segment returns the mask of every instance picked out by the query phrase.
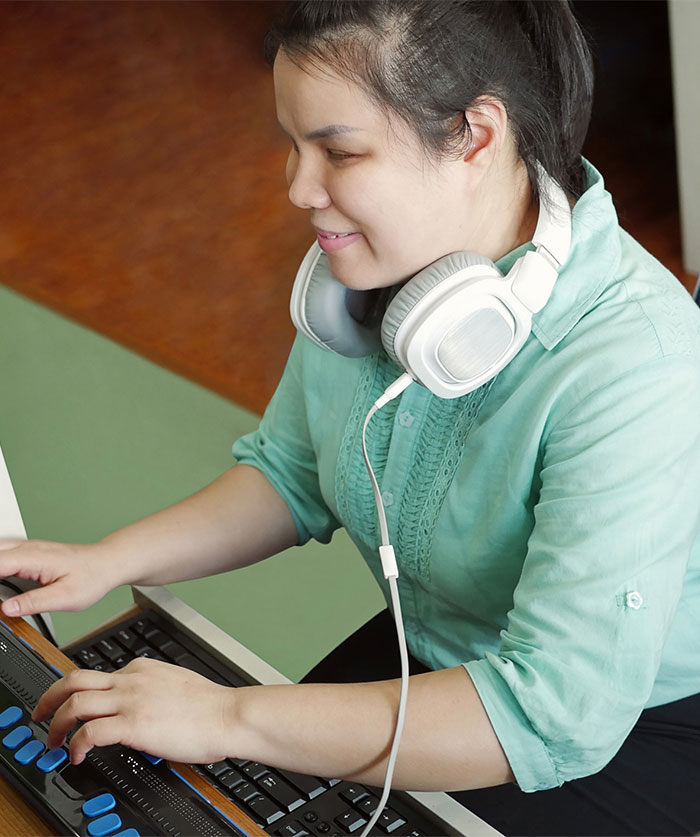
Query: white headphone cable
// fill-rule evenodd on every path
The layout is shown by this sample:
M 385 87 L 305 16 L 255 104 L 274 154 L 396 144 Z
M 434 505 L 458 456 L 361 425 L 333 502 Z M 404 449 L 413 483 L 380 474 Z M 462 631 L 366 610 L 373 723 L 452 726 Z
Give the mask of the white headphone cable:
M 378 483 L 370 462 L 366 445 L 366 430 L 371 419 L 378 410 L 402 393 L 414 379 L 408 373 L 404 373 L 390 385 L 370 409 L 365 419 L 362 430 L 362 447 L 365 464 L 371 480 L 377 509 L 381 543 L 379 550 L 383 573 L 389 584 L 393 612 L 396 626 L 401 665 L 401 683 L 397 716 L 392 744 L 385 772 L 384 788 L 376 810 L 359 837 L 367 837 L 381 815 L 389 795 L 405 718 L 409 674 L 408 655 L 397 583 L 398 569 L 393 547 L 390 543 L 385 511 Z

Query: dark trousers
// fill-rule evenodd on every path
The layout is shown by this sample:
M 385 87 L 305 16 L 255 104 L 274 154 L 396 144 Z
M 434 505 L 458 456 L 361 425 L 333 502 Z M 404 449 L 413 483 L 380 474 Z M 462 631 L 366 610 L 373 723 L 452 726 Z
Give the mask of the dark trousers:
M 567 783 L 560 788 L 525 794 L 512 784 L 479 790 L 451 793 L 454 798 L 508 837 L 519 835 L 563 837 L 617 837 L 623 835 L 692 835 L 700 833 L 700 694 L 645 711 L 617 754 L 607 766 L 597 774 Z M 395 627 L 391 615 L 385 610 L 364 625 L 309 672 L 302 682 L 357 682 L 400 677 L 400 666 Z M 411 674 L 422 673 L 429 669 L 411 657 Z

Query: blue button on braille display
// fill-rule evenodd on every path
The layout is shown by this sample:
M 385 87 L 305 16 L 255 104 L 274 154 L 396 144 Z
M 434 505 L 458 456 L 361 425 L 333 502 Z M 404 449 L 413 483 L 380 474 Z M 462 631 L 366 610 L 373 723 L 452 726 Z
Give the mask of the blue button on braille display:
M 141 837 L 140 833 L 133 827 L 130 827 L 113 835 L 113 837 Z
M 31 729 L 27 726 L 22 726 L 16 727 L 2 739 L 2 744 L 9 749 L 15 749 L 19 747 L 32 737 L 33 734 Z
M 26 765 L 32 762 L 44 750 L 44 744 L 36 739 L 32 739 L 21 747 L 14 755 L 14 759 L 21 764 Z
M 117 814 L 111 813 L 91 821 L 87 827 L 88 834 L 92 837 L 103 837 L 116 831 L 121 827 L 122 823 L 120 818 Z
M 37 761 L 36 766 L 41 772 L 48 773 L 52 771 L 62 764 L 67 758 L 67 752 L 61 748 L 53 750 L 49 750 Z
M 85 816 L 92 818 L 108 812 L 114 809 L 116 805 L 116 801 L 114 797 L 111 793 L 103 793 L 86 801 L 82 806 L 82 810 Z
M 19 721 L 23 714 L 22 708 L 15 706 L 11 706 L 0 712 L 0 730 L 8 729 L 13 726 Z

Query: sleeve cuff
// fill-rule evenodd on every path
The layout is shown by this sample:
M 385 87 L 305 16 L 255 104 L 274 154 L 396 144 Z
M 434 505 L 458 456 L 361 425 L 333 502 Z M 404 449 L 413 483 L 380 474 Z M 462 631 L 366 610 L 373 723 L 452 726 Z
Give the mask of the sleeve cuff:
M 462 664 L 472 680 L 510 765 L 518 785 L 523 792 L 530 792 L 554 788 L 562 784 L 558 777 L 543 741 L 536 733 L 512 692 L 487 658 Z

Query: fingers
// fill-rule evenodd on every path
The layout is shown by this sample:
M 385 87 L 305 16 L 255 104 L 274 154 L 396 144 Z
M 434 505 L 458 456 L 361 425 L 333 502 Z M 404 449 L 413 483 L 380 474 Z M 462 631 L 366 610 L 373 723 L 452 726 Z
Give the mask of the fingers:
M 5 615 L 12 617 L 19 617 L 58 610 L 67 609 L 62 600 L 60 583 L 55 583 L 50 586 L 33 589 L 7 599 L 1 604 L 0 608 Z
M 72 764 L 77 765 L 81 763 L 92 748 L 106 746 L 114 744 L 123 744 L 129 747 L 129 723 L 125 717 L 115 714 L 108 717 L 99 717 L 86 723 L 76 732 L 71 741 L 69 749 Z
M 117 743 L 117 740 L 101 741 L 93 738 L 94 721 L 116 716 L 118 712 L 117 697 L 111 689 L 106 691 L 96 691 L 80 692 L 73 695 L 57 710 L 49 728 L 47 743 L 48 748 L 56 748 L 63 744 L 67 736 L 80 721 L 84 724 L 75 734 L 71 743 L 71 756 L 78 752 L 86 753 L 92 746 Z M 77 738 L 78 744 L 73 743 Z
M 41 595 L 43 589 L 37 589 L 9 598 L 2 602 L 0 608 L 5 615 L 11 617 L 19 617 L 48 611 L 56 608 L 50 606 L 50 597 Z M 48 598 L 49 602 L 41 603 Z
M 68 734 L 81 721 L 83 725 L 73 736 L 70 746 L 71 763 L 80 764 L 92 747 L 120 743 L 124 725 L 115 719 L 118 713 L 118 697 L 113 688 L 113 678 L 109 673 L 85 670 L 73 672 L 55 683 L 44 693 L 32 714 L 32 719 L 39 723 L 56 711 L 48 729 L 47 746 L 52 749 L 62 746 Z
M 77 693 L 93 690 L 101 691 L 111 688 L 113 682 L 110 673 L 88 670 L 78 670 L 72 672 L 54 683 L 40 698 L 32 714 L 32 720 L 38 723 L 47 719 L 63 704 L 70 698 Z

